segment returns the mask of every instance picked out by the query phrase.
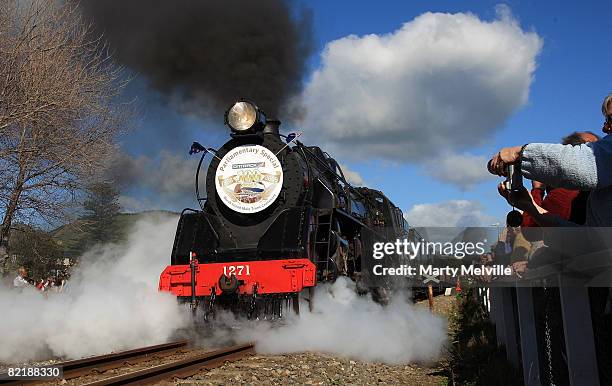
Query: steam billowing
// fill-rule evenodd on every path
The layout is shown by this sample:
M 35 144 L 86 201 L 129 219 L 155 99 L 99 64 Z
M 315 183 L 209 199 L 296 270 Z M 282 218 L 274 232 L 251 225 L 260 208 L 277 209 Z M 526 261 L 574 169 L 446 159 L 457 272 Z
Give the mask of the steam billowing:
M 180 98 L 183 107 L 192 113 L 204 114 L 212 109 L 216 112 L 222 111 L 238 97 L 253 99 L 270 115 L 276 115 L 288 97 L 300 91 L 305 62 L 312 50 L 311 14 L 303 8 L 294 12 L 288 1 L 272 0 L 245 1 L 237 0 L 177 0 L 173 1 L 161 0 L 83 0 L 82 4 L 85 14 L 105 36 L 116 59 L 149 79 L 152 86 L 166 95 Z
M 314 311 L 309 313 L 307 302 L 302 303 L 299 317 L 291 313 L 281 325 L 267 323 L 263 321 L 252 322 L 234 319 L 232 315 L 222 314 L 218 317 L 222 323 L 232 326 L 231 330 L 216 327 L 213 338 L 208 338 L 217 345 L 235 340 L 239 342 L 255 342 L 257 352 L 277 354 L 307 352 L 323 352 L 364 361 L 372 361 L 394 364 L 434 361 L 438 359 L 447 341 L 447 323 L 445 319 L 431 314 L 427 309 L 413 306 L 407 298 L 401 294 L 394 296 L 387 307 L 373 301 L 370 296 L 358 296 L 354 282 L 344 277 L 339 277 L 333 284 L 325 283 L 317 285 L 315 292 Z
M 126 245 L 104 245 L 85 254 L 69 282 L 67 293 L 51 294 L 46 298 L 34 289 L 20 293 L 0 286 L 0 309 L 5 312 L 0 328 L 0 362 L 14 362 L 48 358 L 54 356 L 75 358 L 162 343 L 177 337 L 178 330 L 188 327 L 189 334 L 204 331 L 190 326 L 188 309 L 178 306 L 172 294 L 157 292 L 158 276 L 168 262 L 177 219 L 174 215 L 150 215 L 134 225 Z M 311 314 L 306 303 L 301 305 L 303 311 L 299 317 L 292 314 L 280 325 L 274 326 L 264 321 L 235 320 L 230 314 L 220 312 L 212 341 L 207 338 L 205 346 L 216 347 L 229 341 L 256 342 L 257 351 L 265 353 L 287 353 L 307 351 L 325 352 L 367 361 L 379 361 L 392 364 L 436 359 L 446 340 L 446 324 L 443 319 L 411 305 L 405 297 L 397 296 L 386 308 L 372 301 L 369 296 L 357 296 L 354 282 L 340 277 L 334 284 L 322 284 L 316 287 L 314 310 Z
M 170 340 L 176 330 L 187 325 L 188 320 L 171 294 L 158 292 L 157 287 L 159 275 L 168 262 L 177 220 L 176 216 L 152 216 L 137 223 L 131 233 L 125 246 L 107 245 L 88 252 L 81 259 L 81 263 L 68 283 L 67 293 L 52 293 L 46 298 L 34 288 L 20 293 L 0 286 L 0 308 L 3 312 L 3 318 L 0 324 L 0 362 L 14 363 L 14 362 L 48 358 L 54 356 L 74 358 L 145 346 Z

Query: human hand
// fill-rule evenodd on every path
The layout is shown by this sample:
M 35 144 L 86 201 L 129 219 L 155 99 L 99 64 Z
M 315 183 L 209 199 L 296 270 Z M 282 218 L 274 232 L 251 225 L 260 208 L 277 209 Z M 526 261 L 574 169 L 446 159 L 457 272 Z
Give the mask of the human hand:
M 546 189 L 546 185 L 543 183 L 538 181 L 532 180 L 532 189 L 539 189 L 544 190 Z
M 525 261 L 517 261 L 513 263 L 512 263 L 511 267 L 513 272 L 517 274 L 520 277 L 526 271 L 527 267 L 528 261 L 524 260 Z
M 504 183 L 500 183 L 498 186 L 498 190 L 499 194 L 507 200 L 509 204 L 515 207 L 524 211 L 531 212 L 535 209 L 535 203 L 530 193 L 526 188 L 522 187 L 521 190 L 515 191 L 511 191 L 506 188 Z
M 509 147 L 501 149 L 489 162 L 490 167 L 489 170 L 492 174 L 496 174 L 500 176 L 506 176 L 505 166 L 511 164 L 516 163 L 519 159 L 522 146 L 516 146 L 514 147 Z

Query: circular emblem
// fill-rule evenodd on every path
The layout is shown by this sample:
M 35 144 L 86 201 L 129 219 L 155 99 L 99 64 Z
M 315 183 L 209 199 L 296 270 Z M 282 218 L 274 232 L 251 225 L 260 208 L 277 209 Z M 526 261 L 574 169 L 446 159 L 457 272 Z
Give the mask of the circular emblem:
M 263 146 L 256 145 L 238 146 L 230 151 L 221 159 L 216 171 L 215 178 L 216 190 L 223 203 L 233 210 L 242 213 L 255 213 L 263 210 L 272 204 L 278 196 L 281 190 L 283 182 L 283 173 L 281 164 L 275 154 Z

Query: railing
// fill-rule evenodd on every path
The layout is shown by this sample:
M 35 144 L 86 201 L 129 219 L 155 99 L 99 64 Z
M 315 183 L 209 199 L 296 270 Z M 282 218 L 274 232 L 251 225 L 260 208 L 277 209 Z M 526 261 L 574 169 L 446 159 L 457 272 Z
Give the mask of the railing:
M 520 281 L 502 280 L 494 281 L 490 287 L 479 289 L 478 295 L 489 311 L 491 321 L 495 324 L 498 344 L 505 347 L 508 361 L 518 369 L 522 368 L 524 385 L 603 385 L 612 384 L 612 289 L 607 279 L 612 271 L 612 253 L 605 251 L 565 260 L 562 265 L 554 264 L 529 270 Z

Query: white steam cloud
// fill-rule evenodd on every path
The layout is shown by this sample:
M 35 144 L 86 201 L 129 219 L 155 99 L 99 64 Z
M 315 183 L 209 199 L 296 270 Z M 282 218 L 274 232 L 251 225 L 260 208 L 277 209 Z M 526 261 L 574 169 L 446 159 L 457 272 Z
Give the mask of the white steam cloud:
M 253 324 L 250 328 L 240 329 L 240 340 L 256 342 L 257 351 L 263 353 L 325 352 L 364 361 L 375 361 L 391 364 L 432 361 L 438 357 L 446 340 L 446 321 L 424 309 L 419 309 L 410 304 L 405 297 L 395 296 L 387 307 L 374 302 L 369 296 L 360 296 L 356 293 L 355 284 L 347 278 L 341 277 L 333 285 L 325 284 L 317 286 L 314 301 L 314 312 L 308 312 L 308 305 L 303 301 L 300 317 L 290 314 L 285 325 L 273 327 L 263 323 Z
M 51 292 L 47 298 L 34 289 L 21 293 L 0 287 L 0 309 L 4 312 L 0 327 L 0 362 L 11 362 L 43 359 L 52 356 L 75 358 L 134 348 L 167 341 L 177 329 L 186 326 L 187 320 L 179 310 L 174 296 L 157 291 L 159 274 L 168 263 L 177 221 L 177 216 L 151 216 L 136 224 L 125 245 L 113 245 L 103 246 L 89 252 L 82 257 L 82 263 L 69 281 L 67 293 L 57 294 Z
M 313 74 L 302 95 L 304 105 L 308 107 L 302 123 L 305 129 L 328 141 L 333 153 L 356 158 L 370 157 L 421 163 L 452 153 L 459 154 L 468 149 L 485 144 L 513 113 L 527 102 L 536 67 L 536 59 L 544 43 L 537 33 L 523 30 L 507 6 L 497 6 L 497 18 L 488 22 L 471 13 L 425 13 L 406 23 L 397 30 L 387 34 L 351 35 L 328 43 L 322 54 L 320 68 Z M 440 179 L 452 183 L 466 184 L 441 174 Z
M 10 363 L 55 357 L 76 358 L 162 343 L 171 339 L 179 329 L 191 326 L 185 307 L 179 307 L 171 294 L 159 293 L 157 287 L 159 274 L 167 264 L 177 221 L 175 216 L 151 216 L 138 222 L 124 246 L 108 245 L 89 252 L 82 258 L 83 262 L 69 282 L 69 292 L 61 294 L 50 293 L 47 299 L 34 289 L 21 293 L 4 288 L 0 289 L 0 308 L 5 313 L 0 328 L 0 362 Z M 260 353 L 288 353 L 310 351 L 325 352 L 365 361 L 378 361 L 392 364 L 436 360 L 446 341 L 446 320 L 410 304 L 406 297 L 395 296 L 389 305 L 384 307 L 373 301 L 370 296 L 358 296 L 354 282 L 340 277 L 334 284 L 323 284 L 316 287 L 313 313 L 309 312 L 307 302 L 301 302 L 302 313 L 299 317 L 292 314 L 280 325 L 271 325 L 262 321 L 235 321 L 232 316 L 221 313 L 218 321 L 223 322 L 224 315 L 240 325 L 239 329 L 232 328 L 229 338 L 244 342 L 254 341 Z M 228 333 L 215 330 L 213 339 L 217 346 L 222 339 L 227 343 Z

